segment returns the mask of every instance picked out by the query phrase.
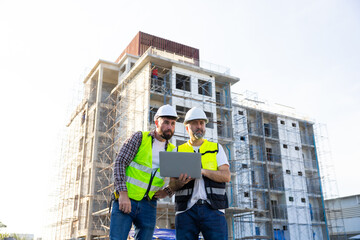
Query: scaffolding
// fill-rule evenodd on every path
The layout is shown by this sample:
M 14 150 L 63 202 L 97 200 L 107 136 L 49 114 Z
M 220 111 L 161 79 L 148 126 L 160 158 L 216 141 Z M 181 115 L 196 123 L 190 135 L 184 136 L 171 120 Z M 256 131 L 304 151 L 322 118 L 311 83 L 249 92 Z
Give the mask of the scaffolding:
M 238 228 L 243 229 L 246 223 L 249 231 L 237 230 L 242 233 L 241 238 L 244 239 L 261 236 L 261 238 L 278 239 L 326 239 L 326 226 L 321 196 L 319 173 L 316 165 L 313 123 L 301 118 L 294 118 L 278 113 L 270 108 L 265 101 L 259 101 L 256 94 L 247 92 L 234 97 L 234 126 L 235 140 L 234 144 L 237 155 L 237 164 L 247 169 L 246 180 L 243 173 L 237 180 L 245 191 L 244 196 L 248 197 L 256 211 L 251 215 L 240 216 Z
M 188 135 L 182 122 L 187 111 L 194 106 L 202 107 L 209 120 L 206 126 L 206 139 L 222 144 L 229 160 L 232 179 L 226 188 L 228 194 L 230 206 L 225 212 L 229 227 L 229 239 L 329 239 L 329 234 L 326 230 L 326 216 L 324 210 L 322 188 L 332 192 L 324 182 L 323 168 L 318 166 L 317 155 L 321 155 L 314 128 L 313 122 L 288 112 L 289 108 L 283 108 L 279 111 L 268 108 L 264 101 L 260 101 L 256 94 L 248 92 L 242 95 L 231 94 L 231 85 L 239 79 L 229 76 L 229 70 L 220 73 L 202 68 L 199 61 L 150 47 L 142 56 L 137 56 L 126 54 L 115 63 L 99 60 L 86 77 L 84 81 L 84 96 L 75 109 L 67 126 L 68 134 L 63 146 L 61 165 L 62 173 L 57 206 L 58 218 L 53 225 L 56 233 L 55 239 L 108 239 L 110 220 L 109 206 L 111 193 L 114 189 L 113 178 L 113 167 L 115 159 L 123 143 L 136 131 L 148 131 L 155 128 L 153 121 L 154 116 L 159 107 L 165 104 L 173 105 L 180 118 L 176 125 L 176 130 L 171 142 L 177 146 L 187 141 Z M 157 228 L 175 228 L 174 198 L 158 200 Z
M 325 214 L 321 190 L 320 172 L 317 165 L 314 127 L 314 123 L 293 113 L 283 114 L 284 110 L 274 109 L 265 101 L 260 101 L 255 93 L 247 92 L 243 94 L 233 94 L 234 142 L 235 157 L 231 167 L 241 174 L 236 177 L 236 186 L 239 190 L 237 197 L 240 206 L 254 208 L 255 210 L 249 214 L 238 214 L 234 222 L 235 233 L 239 234 L 239 239 L 328 239 Z
M 344 240 L 348 238 L 345 228 L 343 212 L 342 208 L 341 201 L 328 201 L 326 205 L 325 205 L 324 201 L 330 199 L 335 199 L 339 197 L 335 171 L 334 165 L 332 161 L 332 157 L 331 153 L 329 140 L 326 125 L 322 124 L 316 124 L 314 130 L 315 134 L 314 139 L 316 143 L 316 154 L 318 162 L 318 168 L 322 174 L 321 175 L 321 190 L 323 194 L 322 203 L 325 207 L 325 211 L 326 215 L 323 216 L 326 220 L 328 228 L 328 234 L 331 240 Z
M 82 102 L 75 110 L 68 125 L 68 129 L 74 139 L 63 149 L 72 153 L 63 154 L 63 166 L 69 171 L 63 171 L 62 182 L 62 193 L 77 185 L 74 191 L 68 194 L 69 198 L 62 194 L 57 208 L 65 214 L 59 214 L 59 220 L 56 224 L 57 239 L 68 238 L 85 238 L 94 237 L 98 239 L 107 238 L 110 218 L 109 210 L 110 194 L 113 190 L 113 166 L 115 158 L 121 146 L 127 138 L 136 131 L 146 131 L 154 128 L 153 119 L 158 108 L 164 104 L 172 104 L 176 109 L 180 118 L 172 142 L 178 146 L 189 138 L 181 121 L 190 107 L 199 106 L 203 108 L 208 118 L 206 138 L 212 141 L 217 141 L 223 145 L 225 150 L 231 159 L 232 123 L 232 114 L 230 90 L 230 84 L 226 82 L 216 82 L 215 77 L 187 70 L 189 65 L 197 67 L 199 63 L 193 64 L 191 60 L 161 51 L 157 49 L 151 48 L 144 55 L 156 56 L 154 61 L 141 61 L 143 57 L 125 56 L 126 61 L 115 64 L 100 60 L 84 80 L 86 91 Z M 174 228 L 174 199 L 159 200 L 158 215 L 158 227 Z M 158 62 L 159 53 L 162 57 L 166 56 L 182 63 L 185 67 Z M 191 82 L 197 79 L 197 89 Z M 156 76 L 151 74 L 154 69 L 158 70 Z
M 96 87 L 87 85 L 82 89 L 76 88 L 76 91 L 73 96 L 72 102 L 69 103 L 73 111 L 69 121 L 61 134 L 62 136 L 62 140 L 60 148 L 59 158 L 56 163 L 57 175 L 54 180 L 54 187 L 52 195 L 54 205 L 50 211 L 51 216 L 52 214 L 51 224 L 48 230 L 49 239 L 64 239 L 75 231 L 75 225 L 85 222 L 86 214 L 82 204 L 79 203 L 84 200 L 78 196 L 82 186 L 80 183 L 83 179 L 83 175 L 81 173 L 84 156 L 84 147 L 86 144 L 84 136 L 86 135 L 87 127 L 87 122 L 85 119 L 86 105 L 90 102 L 81 97 L 91 94 L 92 91 L 96 91 Z

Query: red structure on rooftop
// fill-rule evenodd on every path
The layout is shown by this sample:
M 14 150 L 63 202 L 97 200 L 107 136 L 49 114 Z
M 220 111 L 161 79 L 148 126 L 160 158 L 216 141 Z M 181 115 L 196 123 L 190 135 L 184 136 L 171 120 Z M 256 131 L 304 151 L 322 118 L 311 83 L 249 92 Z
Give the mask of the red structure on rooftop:
M 131 54 L 137 56 L 141 56 L 151 46 L 161 50 L 164 50 L 168 52 L 173 53 L 197 60 L 199 62 L 199 49 L 188 46 L 172 41 L 152 35 L 145 33 L 139 31 L 137 34 L 117 59 L 115 62 L 119 63 L 120 59 L 125 55 L 125 53 Z

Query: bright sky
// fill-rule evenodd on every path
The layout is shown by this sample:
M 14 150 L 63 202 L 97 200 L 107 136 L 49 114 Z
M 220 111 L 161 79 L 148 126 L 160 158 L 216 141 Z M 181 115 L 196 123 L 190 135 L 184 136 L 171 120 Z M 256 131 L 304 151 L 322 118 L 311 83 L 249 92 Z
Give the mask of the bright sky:
M 114 61 L 139 30 L 200 49 L 200 56 L 202 60 L 231 68 L 231 74 L 242 79 L 232 90 L 239 92 L 247 90 L 257 92 L 260 98 L 295 107 L 298 112 L 308 115 L 318 122 L 327 124 L 333 159 L 337 176 L 340 196 L 360 194 L 359 155 L 356 150 L 359 144 L 360 124 L 360 2 L 356 0 L 254 1 L 178 1 L 181 5 L 170 5 L 169 1 L 122 1 L 118 0 L 98 1 L 0 0 L 0 60 L 1 92 L 0 97 L 2 114 L 0 125 L 2 139 L 0 167 L 0 221 L 6 224 L 8 232 L 40 234 L 46 212 L 48 189 L 53 187 L 49 179 L 58 148 L 58 136 L 67 119 L 66 108 L 72 96 L 72 89 L 81 79 L 87 68 L 91 68 L 100 59 Z

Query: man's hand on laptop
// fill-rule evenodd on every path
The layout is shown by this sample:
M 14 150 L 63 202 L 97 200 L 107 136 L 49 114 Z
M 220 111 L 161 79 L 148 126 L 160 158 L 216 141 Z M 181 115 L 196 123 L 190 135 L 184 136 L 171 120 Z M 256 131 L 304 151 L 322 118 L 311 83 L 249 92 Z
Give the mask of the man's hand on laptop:
M 186 174 L 180 174 L 179 178 L 171 177 L 170 180 L 169 187 L 170 187 L 172 191 L 176 191 L 181 188 L 186 184 L 192 180 L 194 179 L 192 178 Z
M 180 174 L 179 178 L 178 179 L 182 184 L 183 182 L 183 186 L 184 185 L 191 181 L 192 180 L 194 179 L 190 177 L 192 176 L 187 176 L 186 172 L 185 174 Z

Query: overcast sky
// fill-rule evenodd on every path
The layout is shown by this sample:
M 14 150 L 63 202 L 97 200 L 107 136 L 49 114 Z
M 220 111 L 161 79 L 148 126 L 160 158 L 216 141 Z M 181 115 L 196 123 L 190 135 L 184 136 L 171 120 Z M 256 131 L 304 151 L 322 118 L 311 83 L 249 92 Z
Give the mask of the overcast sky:
M 298 112 L 309 116 L 317 122 L 326 124 L 338 183 L 340 196 L 360 194 L 359 155 L 356 150 L 359 144 L 360 123 L 360 1 L 352 0 L 334 1 L 330 0 L 278 1 L 181 1 L 170 5 L 170 1 L 50 1 L 36 0 L 32 1 L 0 0 L 0 43 L 1 109 L 0 128 L 2 138 L 0 168 L 0 221 L 8 226 L 7 232 L 30 233 L 39 234 L 46 214 L 48 189 L 53 187 L 49 179 L 59 146 L 58 137 L 68 118 L 66 110 L 73 93 L 72 89 L 82 80 L 85 73 L 100 59 L 114 61 L 139 30 L 200 49 L 201 60 L 229 67 L 233 76 L 239 77 L 242 81 L 234 86 L 233 91 L 240 92 L 247 90 L 258 93 L 259 98 L 294 107 Z

